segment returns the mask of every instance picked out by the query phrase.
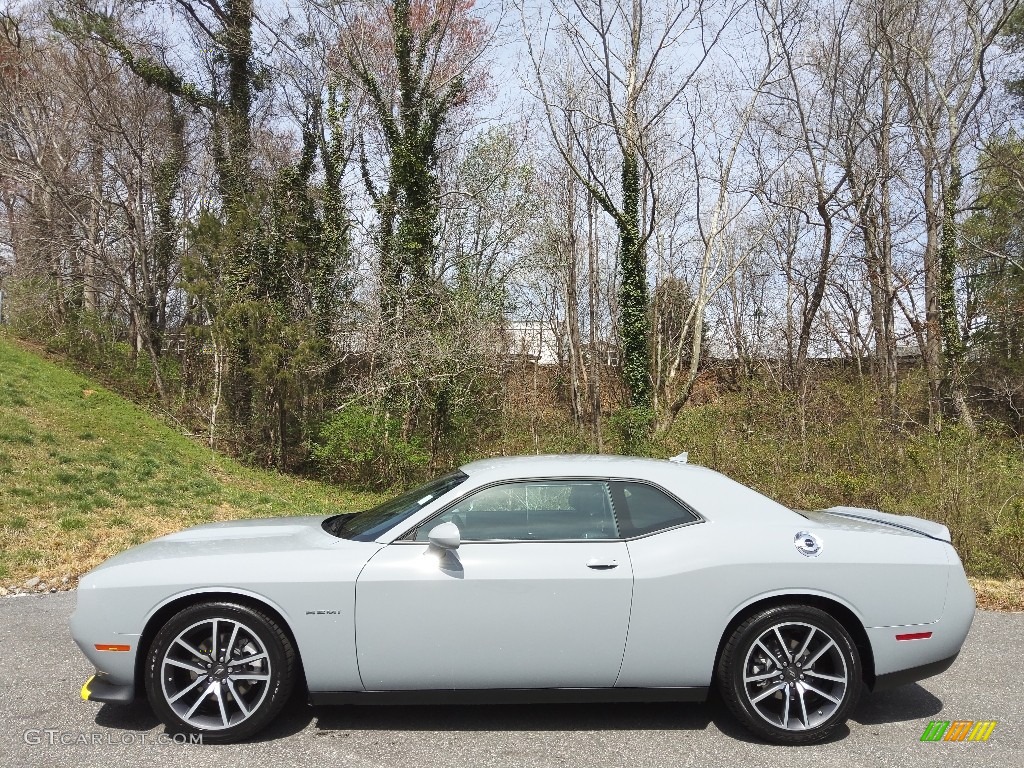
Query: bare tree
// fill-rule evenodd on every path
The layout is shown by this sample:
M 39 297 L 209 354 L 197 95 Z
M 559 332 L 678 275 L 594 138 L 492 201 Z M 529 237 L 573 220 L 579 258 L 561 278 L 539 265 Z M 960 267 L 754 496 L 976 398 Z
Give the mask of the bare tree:
M 859 233 L 863 249 L 863 259 L 870 297 L 870 317 L 874 349 L 872 364 L 882 402 L 882 411 L 893 421 L 896 417 L 896 400 L 898 388 L 895 311 L 897 286 L 894 271 L 894 237 L 899 226 L 892 191 L 900 181 L 900 169 L 906 166 L 909 148 L 898 144 L 899 122 L 905 113 L 905 103 L 894 79 L 890 63 L 881 53 L 881 18 L 872 4 L 856 2 L 851 5 L 850 23 L 843 55 L 843 63 L 837 75 L 838 111 L 840 123 L 848 127 L 839 136 L 840 163 L 846 172 L 847 190 L 852 206 L 852 220 Z
M 177 257 L 178 224 L 173 208 L 185 159 L 183 119 L 161 93 L 128 76 L 89 45 L 79 48 L 52 42 L 46 46 L 22 36 L 17 44 L 32 76 L 7 80 L 0 96 L 0 119 L 11 142 L 0 150 L 0 164 L 24 180 L 23 207 L 36 221 L 35 249 L 60 255 L 50 263 L 49 276 L 59 291 L 70 290 L 57 304 L 67 310 L 121 320 L 122 309 L 134 350 L 150 357 L 154 384 L 161 398 L 167 396 L 158 363 L 171 288 L 180 264 Z
M 990 53 L 1010 16 L 1019 5 L 1018 0 L 955 0 L 951 3 L 928 0 L 905 0 L 879 7 L 878 29 L 883 30 L 882 51 L 907 104 L 909 126 L 922 164 L 923 182 L 922 198 L 926 235 L 923 256 L 925 307 L 925 362 L 930 378 L 930 421 L 936 431 L 942 428 L 944 390 L 957 419 L 969 432 L 975 429 L 967 400 L 966 381 L 966 351 L 958 317 L 955 281 L 958 256 L 958 209 L 962 188 L 962 152 L 970 125 L 989 88 Z
M 749 211 L 780 168 L 779 158 L 751 157 L 750 127 L 758 112 L 760 98 L 777 86 L 784 74 L 783 58 L 775 48 L 768 26 L 764 25 L 759 35 L 760 51 L 754 58 L 748 81 L 739 84 L 739 96 L 726 100 L 725 107 L 711 105 L 722 96 L 707 95 L 690 103 L 688 149 L 692 159 L 695 218 L 699 255 L 690 271 L 690 303 L 669 360 L 661 391 L 668 399 L 666 416 L 661 425 L 666 428 L 689 400 L 701 366 L 705 341 L 705 316 L 708 305 L 762 243 L 772 229 L 772 221 L 779 213 L 770 207 L 760 210 L 764 219 L 752 225 Z M 720 95 L 727 80 L 724 73 L 717 73 L 715 93 Z M 726 126 L 725 130 L 708 131 L 705 126 L 713 124 Z M 746 170 L 739 167 L 745 160 L 752 167 Z
M 805 428 L 805 411 L 808 383 L 807 368 L 817 316 L 823 302 L 842 233 L 838 231 L 840 218 L 847 204 L 841 195 L 847 184 L 847 170 L 835 162 L 841 137 L 847 126 L 840 123 L 839 96 L 844 55 L 844 43 L 849 23 L 850 4 L 820 8 L 809 2 L 785 5 L 777 0 L 763 0 L 763 17 L 770 30 L 772 42 L 783 61 L 786 74 L 786 86 L 772 94 L 773 109 L 772 129 L 780 141 L 780 154 L 791 154 L 797 167 L 798 184 L 807 186 L 808 195 L 770 201 L 781 206 L 799 205 L 799 214 L 817 230 L 817 255 L 802 267 L 797 286 L 801 295 L 796 331 L 796 347 L 790 357 L 790 372 L 798 400 L 801 431 Z
M 638 0 L 571 0 L 552 4 L 550 17 L 538 18 L 522 3 L 520 16 L 532 65 L 536 94 L 543 107 L 555 147 L 570 169 L 615 223 L 619 235 L 620 268 L 619 303 L 623 374 L 631 405 L 646 408 L 652 403 L 648 305 L 647 245 L 653 233 L 659 209 L 653 183 L 666 169 L 654 167 L 655 148 L 664 128 L 715 47 L 735 11 L 730 5 L 706 0 L 662 4 L 655 8 Z M 587 153 L 590 126 L 609 132 L 617 147 L 616 175 L 600 174 Z M 581 80 L 575 89 L 559 79 L 571 72 Z M 535 40 L 530 28 L 547 29 L 542 40 Z M 547 50 L 549 33 L 554 36 L 555 51 Z M 572 60 L 577 66 L 566 68 L 565 60 Z

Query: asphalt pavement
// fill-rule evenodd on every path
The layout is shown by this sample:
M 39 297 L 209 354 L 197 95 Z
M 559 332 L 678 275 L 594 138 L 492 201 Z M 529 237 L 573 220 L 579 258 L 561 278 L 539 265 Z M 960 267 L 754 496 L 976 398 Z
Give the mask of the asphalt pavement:
M 300 699 L 291 701 L 277 722 L 255 742 L 228 746 L 174 744 L 145 703 L 122 707 L 81 701 L 78 689 L 93 670 L 70 639 L 67 622 L 73 608 L 74 593 L 0 598 L 0 766 L 102 766 L 113 768 L 153 764 L 194 768 L 236 766 L 367 766 L 484 768 L 490 766 L 568 767 L 629 766 L 845 766 L 994 766 L 1016 768 L 1024 767 L 1024 613 L 979 612 L 962 655 L 944 675 L 885 693 L 865 695 L 851 721 L 829 743 L 792 749 L 764 744 L 735 725 L 721 704 L 616 704 L 470 707 L 309 707 Z M 930 720 L 998 720 L 988 742 L 920 742 Z

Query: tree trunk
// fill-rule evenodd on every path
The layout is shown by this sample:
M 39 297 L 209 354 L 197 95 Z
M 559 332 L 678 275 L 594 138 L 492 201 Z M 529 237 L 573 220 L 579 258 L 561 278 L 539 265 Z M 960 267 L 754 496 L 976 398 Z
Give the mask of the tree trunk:
M 626 93 L 623 113 L 624 129 L 621 139 L 622 157 L 621 183 L 622 187 L 622 212 L 617 218 L 620 242 L 620 266 L 621 270 L 620 309 L 623 378 L 627 389 L 630 407 L 649 408 L 651 404 L 651 377 L 648 341 L 648 305 L 647 270 L 645 246 L 641 238 L 640 205 L 641 192 L 640 139 L 638 64 L 641 46 L 642 12 L 640 0 L 633 0 L 631 25 L 630 58 L 626 70 Z
M 702 355 L 705 303 L 705 295 L 703 291 L 697 298 L 694 311 L 693 327 L 691 333 L 691 351 L 687 377 L 676 397 L 669 407 L 666 415 L 659 426 L 660 431 L 667 430 L 678 414 L 691 397 L 699 373 Z
M 571 175 L 566 174 L 565 180 L 566 194 L 565 206 L 566 216 L 565 224 L 566 228 L 564 263 L 565 270 L 566 338 L 568 348 L 569 378 L 569 397 L 573 422 L 578 428 L 583 422 L 583 407 L 580 380 L 583 373 L 582 369 L 578 291 L 577 235 L 575 181 Z
M 90 212 L 88 223 L 87 241 L 82 254 L 82 309 L 89 314 L 95 313 L 99 306 L 98 274 L 99 270 L 96 256 L 102 246 L 101 221 L 103 202 L 103 151 L 98 140 L 93 143 L 91 157 L 91 187 Z
M 792 372 L 797 392 L 800 398 L 800 407 L 803 408 L 806 389 L 807 363 L 810 351 L 809 347 L 814 323 L 823 300 L 832 259 L 833 218 L 827 200 L 819 199 L 816 208 L 823 227 L 823 235 L 817 272 L 812 290 L 802 310 L 795 359 L 793 363 Z
M 883 414 L 891 421 L 895 421 L 898 411 L 897 402 L 898 378 L 894 324 L 895 320 L 892 253 L 891 182 L 890 148 L 892 123 L 891 82 L 888 66 L 883 64 L 882 83 L 882 112 L 878 143 L 879 168 L 877 216 L 871 211 L 862 221 L 866 247 L 875 348 L 874 367 L 881 400 Z
M 938 254 L 940 218 L 938 210 L 939 200 L 935 190 L 934 163 L 927 157 L 925 165 L 924 190 L 923 189 L 926 234 L 926 240 L 923 258 L 925 291 L 925 347 L 924 361 L 929 390 L 929 424 L 934 432 L 940 432 L 942 427 L 942 405 L 941 392 L 942 370 L 942 346 L 939 307 L 939 287 L 940 275 Z
M 248 192 L 251 172 L 252 130 L 251 122 L 254 72 L 252 32 L 253 18 L 253 0 L 233 0 L 224 8 L 229 9 L 225 17 L 223 43 L 226 60 L 228 101 L 224 116 L 227 156 L 223 158 L 219 170 L 222 189 L 230 218 L 233 212 L 237 212 Z
M 639 214 L 640 176 L 637 153 L 634 148 L 624 152 L 622 172 L 623 209 L 619 224 L 621 278 L 620 295 L 620 312 L 623 376 L 631 407 L 646 408 L 651 404 L 648 338 L 648 298 L 645 251 L 639 235 Z
M 587 203 L 588 225 L 588 279 L 590 374 L 589 380 L 590 414 L 595 447 L 598 453 L 603 452 L 603 445 L 601 425 L 601 379 L 603 364 L 599 361 L 600 353 L 598 347 L 598 303 L 599 297 L 598 280 L 596 210 L 596 203 L 593 198 L 589 198 Z
M 973 435 L 977 432 L 967 403 L 966 366 L 966 349 L 959 322 L 954 281 L 958 258 L 958 229 L 956 219 L 956 210 L 962 186 L 962 180 L 958 152 L 954 149 L 950 160 L 949 175 L 943 197 L 943 217 L 941 247 L 939 253 L 939 290 L 938 300 L 944 356 L 943 384 L 948 392 L 954 415 L 963 428 Z

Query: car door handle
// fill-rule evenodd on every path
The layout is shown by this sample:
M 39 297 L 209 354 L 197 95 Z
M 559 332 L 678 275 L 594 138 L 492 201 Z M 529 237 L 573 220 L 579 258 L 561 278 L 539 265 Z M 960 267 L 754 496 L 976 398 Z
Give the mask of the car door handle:
M 587 562 L 587 567 L 596 570 L 609 570 L 618 567 L 618 562 L 615 560 L 605 561 L 594 558 Z

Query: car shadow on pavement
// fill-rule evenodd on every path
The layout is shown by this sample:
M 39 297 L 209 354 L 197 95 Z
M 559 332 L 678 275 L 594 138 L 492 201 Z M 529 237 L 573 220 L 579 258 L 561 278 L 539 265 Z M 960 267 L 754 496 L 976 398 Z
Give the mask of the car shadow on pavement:
M 874 725 L 923 719 L 928 718 L 940 712 L 944 706 L 941 700 L 921 686 L 915 683 L 879 693 L 869 693 L 865 691 L 856 710 L 850 719 L 862 725 Z
M 470 706 L 443 705 L 421 706 L 307 706 L 304 693 L 296 692 L 276 719 L 253 738 L 253 742 L 271 741 L 292 736 L 308 728 L 312 722 L 319 734 L 347 734 L 354 731 L 525 731 L 704 730 L 712 725 L 729 738 L 752 743 L 764 743 L 739 725 L 715 694 L 704 704 L 681 703 L 563 704 Z M 863 726 L 923 719 L 940 712 L 943 705 L 939 699 L 919 685 L 915 684 L 877 694 L 864 693 L 852 719 Z M 130 706 L 104 704 L 97 712 L 96 725 L 130 731 L 149 731 L 160 727 L 160 722 L 143 699 Z M 837 729 L 827 741 L 840 741 L 851 732 L 845 725 Z
M 97 726 L 125 731 L 146 732 L 155 730 L 159 733 L 165 733 L 165 729 L 146 699 L 138 699 L 129 705 L 104 703 L 97 711 L 95 722 Z M 313 719 L 314 709 L 306 705 L 304 692 L 302 695 L 294 695 L 274 721 L 250 741 L 256 742 L 273 740 L 291 736 L 305 729 Z
M 103 704 L 97 711 L 95 721 L 98 726 L 121 730 L 138 732 L 149 731 L 161 725 L 160 721 L 153 712 L 147 701 L 142 699 L 128 705 L 118 704 Z
M 716 717 L 714 705 L 688 704 L 564 704 L 465 706 L 444 705 L 424 706 L 308 706 L 303 694 L 296 694 L 287 704 L 275 720 L 253 738 L 252 742 L 270 741 L 292 736 L 306 729 L 312 722 L 319 733 L 363 731 L 542 731 L 615 730 L 704 730 Z M 164 730 L 146 701 L 140 700 L 129 706 L 105 704 L 97 712 L 95 724 L 103 727 L 129 731 Z
M 655 703 L 462 706 L 379 707 L 375 706 L 316 707 L 309 710 L 320 734 L 347 734 L 354 731 L 378 730 L 401 731 L 441 731 L 456 732 L 479 731 L 529 732 L 534 731 L 702 731 L 712 726 L 728 738 L 751 743 L 766 743 L 740 726 L 717 697 L 713 696 L 705 703 Z M 839 741 L 850 733 L 844 724 L 827 741 Z

